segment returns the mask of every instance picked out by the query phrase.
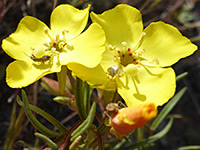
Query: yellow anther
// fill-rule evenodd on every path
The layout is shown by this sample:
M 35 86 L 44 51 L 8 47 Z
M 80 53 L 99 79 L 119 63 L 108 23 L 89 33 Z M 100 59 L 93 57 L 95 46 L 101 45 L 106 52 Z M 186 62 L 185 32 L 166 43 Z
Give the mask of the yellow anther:
M 159 65 L 159 60 L 156 58 L 154 58 L 153 61 L 155 64 Z
M 52 42 L 53 40 L 49 33 L 49 29 L 46 27 L 44 27 L 44 31 L 46 35 L 47 33 L 47 35 Z
M 49 47 L 49 44 L 46 42 L 44 42 L 43 45 L 47 47 Z
M 124 50 L 125 53 L 127 49 L 127 43 L 126 42 L 122 42 L 122 44 L 124 47 L 123 51 Z
M 144 38 L 146 34 L 146 32 L 142 32 L 142 33 L 139 39 L 139 42 L 141 42 Z
M 134 51 L 138 49 L 141 45 L 143 42 L 144 38 L 146 34 L 147 33 L 143 32 L 142 33 L 138 41 L 133 50 Z
M 121 58 L 118 56 L 119 57 L 114 57 L 114 61 L 116 62 L 120 62 Z
M 127 46 L 127 43 L 126 42 L 122 42 L 123 47 L 124 46 Z
M 56 34 L 55 37 L 56 41 L 59 41 L 60 39 L 60 38 L 59 34 Z
M 66 36 L 65 38 L 66 34 L 70 31 L 66 30 L 63 30 L 62 33 L 64 42 L 65 40 L 66 42 Z
M 44 31 L 47 35 L 48 33 L 48 28 L 46 27 L 44 27 Z
M 144 55 L 145 50 L 143 48 L 141 51 L 140 49 L 137 53 L 138 57 L 140 57 L 143 53 Z
M 56 50 L 55 46 L 54 48 L 53 46 L 50 51 L 53 52 L 57 51 Z
M 64 42 L 60 42 L 58 45 L 59 49 L 63 48 L 65 44 Z
M 115 50 L 116 48 L 116 46 L 109 45 L 108 48 L 111 50 Z
M 35 49 L 36 48 L 30 47 L 31 51 L 34 51 Z
M 69 30 L 63 30 L 62 33 L 63 35 L 69 32 Z

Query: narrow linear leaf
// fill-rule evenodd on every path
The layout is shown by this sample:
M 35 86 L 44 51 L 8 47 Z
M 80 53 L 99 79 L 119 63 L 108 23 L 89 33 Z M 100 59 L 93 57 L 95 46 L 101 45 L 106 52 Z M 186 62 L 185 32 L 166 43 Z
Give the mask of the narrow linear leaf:
M 177 150 L 200 150 L 200 145 L 195 145 L 191 146 L 186 146 L 178 148 Z
M 22 99 L 24 103 L 24 109 L 27 116 L 29 120 L 36 129 L 47 136 L 52 137 L 58 137 L 62 135 L 62 133 L 54 132 L 48 129 L 37 120 L 31 111 L 29 106 L 28 99 L 24 90 L 22 90 Z M 20 98 L 18 97 L 17 97 L 18 99 Z
M 16 109 L 16 101 L 13 102 L 11 117 L 10 118 L 10 122 L 9 127 L 7 131 L 6 138 L 4 145 L 4 149 L 6 150 L 10 147 L 13 147 L 13 145 L 11 145 L 11 140 L 13 136 L 14 132 L 13 134 L 13 131 L 15 124 L 17 114 Z
M 171 99 L 161 111 L 154 121 L 153 122 L 151 126 L 152 130 L 153 130 L 155 131 L 159 125 L 166 117 L 175 106 L 181 98 L 185 92 L 187 88 L 185 87 L 183 88 Z
M 179 81 L 188 75 L 188 72 L 185 72 L 181 74 L 176 77 L 176 81 Z
M 58 145 L 55 143 L 50 139 L 46 136 L 37 132 L 33 134 L 38 137 L 44 141 L 44 142 L 48 144 L 51 149 L 52 147 L 52 150 L 57 150 L 58 149 Z
M 147 145 L 149 145 L 156 141 L 160 139 L 167 134 L 171 127 L 173 123 L 173 118 L 170 119 L 170 120 L 163 130 L 156 134 L 148 138 L 137 143 L 132 144 L 122 150 L 133 150 L 138 148 L 143 147 Z
M 82 138 L 82 136 L 78 136 L 71 144 L 69 147 L 69 150 L 78 150 L 78 148 Z
M 32 146 L 21 140 L 19 140 L 18 142 L 17 140 L 17 144 L 24 146 L 22 147 L 33 148 Z
M 127 144 L 127 142 L 126 138 L 122 138 L 122 140 L 115 145 L 115 146 L 110 149 L 115 150 L 119 150 L 121 146 L 123 146 L 126 142 Z
M 29 104 L 29 107 L 30 109 L 43 117 L 51 123 L 61 131 L 67 132 L 67 129 L 64 127 L 66 126 L 64 126 L 57 120 L 52 116 L 38 107 L 33 105 Z M 17 98 L 17 102 L 20 106 L 24 107 L 24 105 L 20 98 Z
M 79 127 L 75 130 L 74 131 L 71 136 L 72 136 L 71 141 L 73 141 L 85 131 L 89 128 L 92 123 L 94 119 L 96 108 L 96 104 L 97 103 L 93 102 L 92 106 L 87 118 L 86 119 Z

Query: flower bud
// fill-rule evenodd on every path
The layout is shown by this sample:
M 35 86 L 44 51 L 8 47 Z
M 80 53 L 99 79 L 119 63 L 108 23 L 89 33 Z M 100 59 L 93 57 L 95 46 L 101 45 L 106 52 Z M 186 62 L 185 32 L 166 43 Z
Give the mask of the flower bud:
M 134 107 L 128 107 L 120 109 L 119 111 L 112 116 L 111 131 L 114 135 L 127 136 L 131 133 L 137 128 L 139 128 L 157 116 L 157 109 L 153 103 L 147 103 L 149 104 L 144 104 L 138 105 Z

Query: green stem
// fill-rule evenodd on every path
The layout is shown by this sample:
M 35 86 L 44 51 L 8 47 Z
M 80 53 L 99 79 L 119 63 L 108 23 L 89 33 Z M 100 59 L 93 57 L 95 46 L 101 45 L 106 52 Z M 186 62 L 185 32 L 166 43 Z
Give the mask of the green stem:
M 77 77 L 76 78 L 76 102 L 80 118 L 83 120 L 87 117 L 85 106 L 84 101 L 84 97 L 83 99 L 84 93 L 83 88 L 83 84 L 82 80 Z
M 72 88 L 72 90 L 75 96 L 76 92 L 75 87 L 75 83 L 74 78 L 73 78 L 70 70 L 67 70 L 67 74 Z
M 64 95 L 65 94 L 66 80 L 67 70 L 66 66 L 62 66 L 61 69 L 61 71 L 57 73 L 57 75 L 59 86 L 59 90 L 61 95 Z

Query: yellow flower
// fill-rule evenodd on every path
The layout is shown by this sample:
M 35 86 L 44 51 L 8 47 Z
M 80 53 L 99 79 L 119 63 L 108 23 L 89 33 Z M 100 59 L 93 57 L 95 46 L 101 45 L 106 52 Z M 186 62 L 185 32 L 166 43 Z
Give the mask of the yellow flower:
M 68 68 L 72 70 L 72 71 L 78 69 L 70 66 L 74 63 L 78 65 L 80 64 L 89 68 L 97 66 L 102 58 L 102 54 L 105 50 L 105 37 L 104 33 L 102 29 L 99 25 L 95 23 L 91 24 L 89 28 L 85 32 L 81 33 L 86 26 L 88 20 L 89 10 L 90 6 L 83 10 L 79 10 L 69 5 L 65 4 L 59 6 L 54 9 L 51 15 L 50 22 L 50 28 L 43 23 L 39 20 L 33 17 L 29 16 L 24 17 L 20 22 L 18 26 L 16 31 L 7 38 L 3 40 L 2 45 L 3 50 L 10 56 L 16 60 L 10 64 L 7 68 L 7 73 L 6 80 L 8 85 L 13 88 L 19 88 L 24 87 L 36 81 L 47 74 L 55 72 L 61 72 L 61 65 L 68 65 Z
M 114 113 L 111 117 L 111 122 L 110 127 L 111 125 L 111 129 L 110 131 L 119 138 L 120 138 L 123 136 L 127 136 L 131 133 L 137 128 L 139 128 L 141 127 L 157 116 L 157 110 L 154 104 L 155 103 L 150 103 L 146 104 L 141 104 L 137 106 L 133 107 L 128 107 L 120 109 L 118 112 Z
M 119 4 L 118 6 L 99 15 L 92 12 L 91 17 L 92 21 L 101 25 L 106 35 L 106 50 L 103 54 L 103 57 L 100 65 L 93 69 L 81 68 L 87 70 L 82 75 L 82 79 L 87 81 L 92 85 L 105 89 L 117 89 L 118 92 L 125 101 L 129 108 L 130 107 L 143 103 L 155 103 L 156 106 L 162 105 L 168 101 L 174 94 L 176 85 L 174 70 L 169 67 L 180 59 L 190 55 L 197 49 L 197 46 L 191 43 L 190 40 L 183 36 L 181 34 L 175 27 L 160 21 L 151 23 L 147 28 L 143 29 L 142 17 L 139 11 L 135 8 L 125 4 Z M 80 70 L 75 74 L 82 74 L 81 70 Z

